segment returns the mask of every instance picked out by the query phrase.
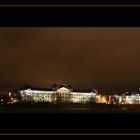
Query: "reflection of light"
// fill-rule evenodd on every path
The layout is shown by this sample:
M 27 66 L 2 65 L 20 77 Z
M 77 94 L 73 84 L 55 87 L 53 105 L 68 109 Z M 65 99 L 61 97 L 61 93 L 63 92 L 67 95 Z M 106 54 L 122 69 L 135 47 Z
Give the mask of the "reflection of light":
M 105 96 L 104 98 L 103 96 L 102 101 L 103 103 L 107 103 Z
M 99 95 L 97 95 L 96 98 L 99 98 Z

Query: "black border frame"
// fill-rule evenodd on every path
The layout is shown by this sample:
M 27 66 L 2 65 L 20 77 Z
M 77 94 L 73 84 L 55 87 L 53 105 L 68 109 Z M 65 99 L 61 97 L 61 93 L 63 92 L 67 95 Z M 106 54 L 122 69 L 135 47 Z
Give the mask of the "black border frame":
M 27 5 L 21 6 L 2 6 L 1 4 L 0 9 L 0 15 L 1 19 L 0 26 L 3 27 L 55 27 L 105 27 L 139 27 L 140 23 L 140 17 L 139 19 L 140 11 L 140 6 L 96 6 L 98 5 L 90 6 L 79 6 L 74 6 L 70 5 L 64 6 L 61 5 L 57 6 L 50 5 L 42 6 L 33 6 L 35 5 L 29 6 L 25 6 Z
M 0 5 L 0 15 L 1 19 L 0 26 L 3 27 L 57 27 L 117 27 L 140 27 L 140 6 L 107 6 L 82 6 L 77 7 L 73 6 L 67 6 L 69 5 L 63 7 L 62 5 L 56 6 L 51 6 L 47 5 L 46 7 L 37 6 L 22 6 L 24 5 L 16 6 L 4 6 Z M 27 114 L 8 114 L 0 114 L 0 120 L 2 120 L 0 126 L 0 134 L 7 134 L 9 133 L 16 134 L 20 133 L 25 134 L 57 134 L 91 134 L 122 134 L 126 133 L 130 134 L 140 134 L 140 124 L 139 120 L 140 116 L 140 113 L 135 114 L 131 113 L 127 114 L 108 114 L 110 113 L 105 114 L 99 113 L 101 114 L 71 114 L 67 113 L 67 114 L 55 113 L 49 114 L 50 113 L 40 114 L 31 113 Z

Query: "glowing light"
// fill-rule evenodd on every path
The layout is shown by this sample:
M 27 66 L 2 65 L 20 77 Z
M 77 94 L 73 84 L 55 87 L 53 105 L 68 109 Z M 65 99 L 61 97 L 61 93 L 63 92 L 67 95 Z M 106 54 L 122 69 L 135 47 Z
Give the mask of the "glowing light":
M 13 93 L 9 92 L 9 96 L 13 95 L 11 94 Z

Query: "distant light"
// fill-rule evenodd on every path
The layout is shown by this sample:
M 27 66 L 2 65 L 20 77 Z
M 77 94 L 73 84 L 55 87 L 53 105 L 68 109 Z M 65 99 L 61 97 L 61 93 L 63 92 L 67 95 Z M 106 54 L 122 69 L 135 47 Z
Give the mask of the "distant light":
M 97 95 L 96 98 L 99 98 L 99 95 Z
M 11 94 L 13 93 L 9 92 L 9 96 L 13 95 Z

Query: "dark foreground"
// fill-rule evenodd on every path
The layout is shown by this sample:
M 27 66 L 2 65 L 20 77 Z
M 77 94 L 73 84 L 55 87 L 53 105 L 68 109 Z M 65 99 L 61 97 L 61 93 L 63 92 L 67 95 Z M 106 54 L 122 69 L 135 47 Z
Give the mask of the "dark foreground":
M 32 104 L 28 103 L 25 103 L 21 104 L 6 104 L 0 105 L 0 112 L 3 113 L 132 113 L 140 113 L 140 105 L 116 105 L 98 104 L 56 104 L 40 103 Z

